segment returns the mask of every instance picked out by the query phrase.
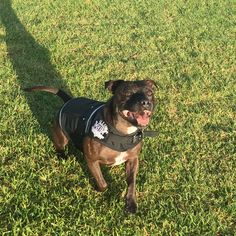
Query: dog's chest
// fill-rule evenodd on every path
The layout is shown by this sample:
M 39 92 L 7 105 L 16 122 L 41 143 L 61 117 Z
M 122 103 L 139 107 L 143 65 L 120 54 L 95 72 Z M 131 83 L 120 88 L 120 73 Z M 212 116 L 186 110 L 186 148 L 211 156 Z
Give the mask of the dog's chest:
M 121 152 L 120 154 L 115 157 L 115 162 L 110 166 L 114 166 L 119 165 L 123 163 L 127 160 L 127 156 L 128 156 L 127 152 Z

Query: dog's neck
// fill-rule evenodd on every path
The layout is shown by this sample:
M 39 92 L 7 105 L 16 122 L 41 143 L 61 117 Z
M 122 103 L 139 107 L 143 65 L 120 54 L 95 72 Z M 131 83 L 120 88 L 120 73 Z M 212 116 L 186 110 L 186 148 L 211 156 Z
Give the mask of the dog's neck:
M 118 114 L 117 115 L 115 119 L 115 122 L 113 122 L 115 129 L 119 131 L 121 133 L 126 134 L 130 134 L 136 132 L 138 128 L 134 126 L 127 121 Z

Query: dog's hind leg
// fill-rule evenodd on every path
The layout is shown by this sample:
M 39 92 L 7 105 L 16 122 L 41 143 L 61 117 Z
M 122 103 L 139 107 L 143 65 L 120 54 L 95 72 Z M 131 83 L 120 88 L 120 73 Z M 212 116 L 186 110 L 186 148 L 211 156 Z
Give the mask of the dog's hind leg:
M 52 137 L 55 149 L 57 154 L 59 158 L 65 158 L 66 156 L 64 150 L 65 147 L 68 143 L 68 139 L 63 132 L 59 125 L 57 121 L 54 121 L 53 126 L 52 133 Z

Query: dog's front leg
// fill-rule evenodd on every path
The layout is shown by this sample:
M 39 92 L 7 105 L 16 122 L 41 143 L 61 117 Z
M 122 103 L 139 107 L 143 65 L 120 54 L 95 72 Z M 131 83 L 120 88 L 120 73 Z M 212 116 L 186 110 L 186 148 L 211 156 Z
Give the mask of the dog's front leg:
M 87 160 L 88 166 L 92 174 L 95 179 L 97 184 L 98 190 L 102 192 L 106 190 L 107 186 L 107 184 L 102 174 L 99 162 L 97 161 L 95 161 Z
M 135 213 L 137 209 L 136 196 L 136 192 L 135 188 L 136 182 L 136 177 L 138 169 L 138 158 L 134 158 L 136 159 L 128 160 L 126 163 L 126 172 L 128 188 L 126 198 L 126 210 L 131 213 Z

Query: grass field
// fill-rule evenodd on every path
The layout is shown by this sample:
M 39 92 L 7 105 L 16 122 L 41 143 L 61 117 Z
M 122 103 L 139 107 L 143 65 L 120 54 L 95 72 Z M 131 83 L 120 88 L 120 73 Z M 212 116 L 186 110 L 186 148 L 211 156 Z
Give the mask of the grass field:
M 213 236 L 236 235 L 236 63 L 236 6 L 233 0 L 188 1 L 180 0 L 173 1 L 153 0 L 145 1 L 99 0 L 40 0 L 0 0 L 0 199 L 0 235 L 176 235 L 206 235 Z M 51 122 L 55 112 L 62 104 L 61 100 L 52 95 L 43 93 L 25 94 L 21 88 L 33 85 L 48 85 L 62 88 L 75 96 L 86 96 L 101 100 L 109 99 L 110 94 L 104 90 L 104 81 L 114 79 L 134 80 L 148 78 L 155 80 L 158 85 L 156 95 L 157 105 L 150 129 L 158 130 L 158 137 L 144 140 L 137 183 L 138 211 L 136 215 L 128 215 L 124 210 L 124 197 L 126 189 L 124 166 L 103 169 L 110 188 L 103 194 L 95 191 L 83 157 L 72 148 L 68 148 L 68 160 L 58 160 L 54 152 L 50 134 Z

